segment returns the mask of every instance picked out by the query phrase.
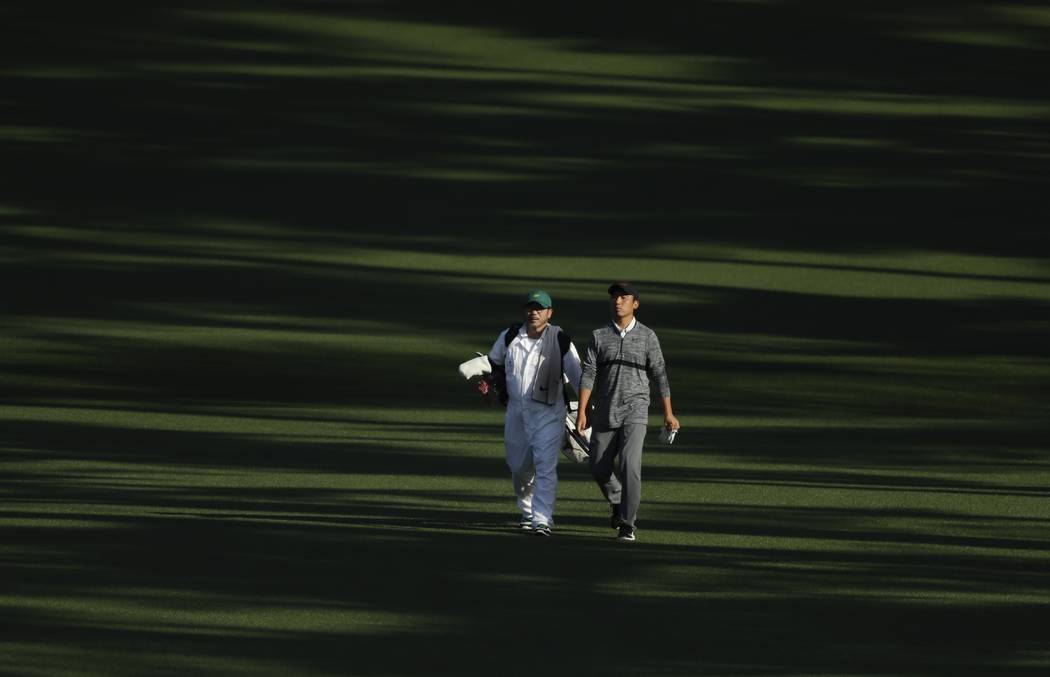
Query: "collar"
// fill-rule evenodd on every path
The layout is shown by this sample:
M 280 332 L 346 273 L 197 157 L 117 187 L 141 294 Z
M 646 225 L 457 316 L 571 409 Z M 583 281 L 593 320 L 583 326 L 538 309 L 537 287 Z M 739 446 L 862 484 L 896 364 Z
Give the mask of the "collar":
M 621 331 L 615 322 L 609 322 L 614 331 L 622 338 L 628 333 L 634 329 L 637 323 L 637 319 L 633 317 L 631 321 L 625 329 Z
M 528 331 L 526 323 L 523 322 L 519 328 L 518 337 L 522 339 L 528 339 Z M 539 338 L 534 340 L 541 340 L 545 335 L 552 325 L 549 323 L 545 327 Z

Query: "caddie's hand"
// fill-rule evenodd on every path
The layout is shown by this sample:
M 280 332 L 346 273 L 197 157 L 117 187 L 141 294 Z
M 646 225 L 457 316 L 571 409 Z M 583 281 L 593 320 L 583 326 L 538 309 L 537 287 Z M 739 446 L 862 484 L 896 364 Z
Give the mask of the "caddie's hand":
M 676 417 L 670 413 L 665 416 L 665 421 L 664 426 L 670 431 L 678 430 L 680 426 L 678 421 Z
M 488 378 L 482 378 L 477 384 L 477 389 L 482 397 L 482 401 L 486 404 L 494 407 L 497 403 L 497 393 L 490 379 Z
M 585 429 L 589 427 L 589 422 L 586 414 L 584 410 L 579 410 L 577 415 L 576 428 L 576 432 L 581 434 Z

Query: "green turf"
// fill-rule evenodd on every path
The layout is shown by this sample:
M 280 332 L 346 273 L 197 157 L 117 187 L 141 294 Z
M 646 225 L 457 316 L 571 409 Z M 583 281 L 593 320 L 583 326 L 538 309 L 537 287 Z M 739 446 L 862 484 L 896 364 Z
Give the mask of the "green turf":
M 651 4 L 623 16 L 607 4 L 565 3 L 554 15 L 520 4 L 480 17 L 475 4 L 403 2 L 126 3 L 112 13 L 96 7 L 1 9 L 0 232 L 0 674 L 121 676 L 203 674 L 1044 675 L 1050 667 L 1050 463 L 1049 448 L 1050 251 L 1045 234 L 1050 101 L 1044 93 L 1048 13 L 1035 3 L 958 2 L 950 14 L 932 3 L 723 2 Z M 637 543 L 616 544 L 600 494 L 583 467 L 562 461 L 554 537 L 542 540 L 519 531 L 502 450 L 500 410 L 485 407 L 455 369 L 514 319 L 523 292 L 542 285 L 555 297 L 555 318 L 583 348 L 588 330 L 606 320 L 605 285 L 628 277 L 643 290 L 640 318 L 660 333 L 682 432 L 673 448 L 658 445 L 654 409 Z

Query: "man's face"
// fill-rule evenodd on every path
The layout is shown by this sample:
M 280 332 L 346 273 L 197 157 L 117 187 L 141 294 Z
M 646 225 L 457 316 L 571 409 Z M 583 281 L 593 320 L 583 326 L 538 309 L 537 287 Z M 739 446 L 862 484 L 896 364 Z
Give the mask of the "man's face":
M 640 304 L 633 295 L 627 294 L 614 294 L 610 296 L 610 309 L 613 317 L 618 320 L 633 316 Z
M 543 309 L 540 305 L 533 303 L 529 303 L 524 308 L 524 318 L 527 325 L 532 331 L 541 331 L 548 323 L 553 313 L 553 309 Z

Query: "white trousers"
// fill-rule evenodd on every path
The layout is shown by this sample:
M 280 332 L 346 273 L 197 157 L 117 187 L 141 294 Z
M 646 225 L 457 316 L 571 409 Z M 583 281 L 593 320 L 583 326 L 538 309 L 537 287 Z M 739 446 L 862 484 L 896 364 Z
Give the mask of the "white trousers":
M 548 405 L 542 403 L 515 399 L 510 401 L 506 412 L 504 435 L 506 457 L 519 510 L 524 517 L 531 517 L 533 526 L 540 524 L 552 525 L 557 485 L 557 462 L 564 441 L 565 429 L 564 403 Z

